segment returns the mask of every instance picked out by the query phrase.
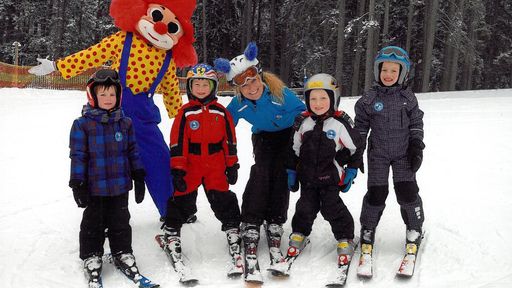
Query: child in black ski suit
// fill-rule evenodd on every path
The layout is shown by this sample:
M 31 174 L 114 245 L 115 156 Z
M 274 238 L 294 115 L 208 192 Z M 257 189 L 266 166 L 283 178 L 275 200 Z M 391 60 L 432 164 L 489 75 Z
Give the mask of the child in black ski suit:
M 128 191 L 132 189 L 134 180 L 136 202 L 141 203 L 144 197 L 145 189 L 145 172 L 140 161 L 131 120 L 125 116 L 120 106 L 121 102 L 121 86 L 117 72 L 109 69 L 101 69 L 91 76 L 87 84 L 87 89 L 88 104 L 83 107 L 82 116 L 75 120 L 71 129 L 70 136 L 71 175 L 69 185 L 72 189 L 75 200 L 79 208 L 85 208 L 80 228 L 80 257 L 84 262 L 84 269 L 90 282 L 101 282 L 102 256 L 104 252 L 105 232 L 108 237 L 114 264 L 132 279 L 136 279 L 139 274 L 132 251 L 132 231 L 129 223 L 130 215 L 128 208 Z
M 292 233 L 290 237 L 290 243 L 287 254 L 287 259 L 296 258 L 308 242 L 307 238 L 311 232 L 313 223 L 319 211 L 330 224 L 335 238 L 338 242 L 338 259 L 345 264 L 349 262 L 354 251 L 354 222 L 351 214 L 339 195 L 339 192 L 348 192 L 359 168 L 362 168 L 362 155 L 359 151 L 363 145 L 358 132 L 353 128 L 353 123 L 349 115 L 343 111 L 336 111 L 339 101 L 339 90 L 335 78 L 330 75 L 321 73 L 313 76 L 308 80 L 305 86 L 305 100 L 308 111 L 304 112 L 296 118 L 294 126 L 293 146 L 290 150 L 288 177 L 288 184 L 291 191 L 297 191 L 300 183 L 301 189 L 301 195 L 296 204 L 296 210 L 292 220 Z
M 423 112 L 419 109 L 418 102 L 413 92 L 405 85 L 406 77 L 410 67 L 410 63 L 407 52 L 400 47 L 390 46 L 381 49 L 375 59 L 374 66 L 374 75 L 377 83 L 358 100 L 355 106 L 355 128 L 359 131 L 365 142 L 369 131 L 371 132 L 368 138 L 368 191 L 364 197 L 360 219 L 361 223 L 361 234 L 362 252 L 371 255 L 375 237 L 375 230 L 385 207 L 385 201 L 388 195 L 388 187 L 389 167 L 393 168 L 393 184 L 403 220 L 406 226 L 406 235 L 407 243 L 420 243 L 424 218 L 423 206 L 416 180 L 416 173 L 422 162 L 422 151 L 425 146 L 423 142 Z

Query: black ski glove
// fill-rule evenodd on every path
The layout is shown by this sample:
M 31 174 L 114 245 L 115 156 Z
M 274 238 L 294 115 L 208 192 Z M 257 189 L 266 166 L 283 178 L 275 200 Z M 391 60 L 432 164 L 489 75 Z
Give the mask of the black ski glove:
M 183 170 L 179 169 L 173 169 L 172 168 L 171 173 L 173 177 L 173 185 L 175 190 L 182 192 L 184 192 L 187 188 L 186 181 L 185 183 L 184 177 L 186 174 L 187 173 Z
M 85 183 L 81 180 L 75 179 L 71 179 L 69 182 L 69 187 L 71 187 L 73 192 L 74 199 L 76 203 L 79 208 L 86 208 L 88 204 L 89 200 L 89 193 L 88 188 L 86 183 Z
M 351 156 L 350 151 L 348 148 L 344 148 L 337 151 L 335 156 L 335 160 L 338 164 L 339 166 L 343 167 L 348 164 L 349 161 Z
M 134 181 L 135 200 L 137 204 L 141 203 L 144 199 L 145 193 L 145 184 L 144 180 L 146 174 L 144 169 L 136 169 L 138 170 L 134 170 L 131 174 Z
M 238 175 L 238 170 L 240 166 L 238 163 L 237 163 L 230 167 L 226 167 L 225 173 L 227 177 L 227 180 L 230 185 L 234 185 L 237 181 Z
M 423 155 L 423 150 L 425 147 L 424 143 L 420 140 L 418 139 L 412 139 L 409 141 L 409 145 L 407 151 L 407 156 L 413 172 L 417 172 L 420 167 L 422 163 Z

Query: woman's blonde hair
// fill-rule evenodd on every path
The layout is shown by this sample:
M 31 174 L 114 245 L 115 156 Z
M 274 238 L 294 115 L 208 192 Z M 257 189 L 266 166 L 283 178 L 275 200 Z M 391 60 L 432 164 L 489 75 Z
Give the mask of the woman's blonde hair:
M 284 96 L 283 91 L 286 86 L 282 80 L 276 75 L 272 73 L 268 72 L 262 72 L 262 73 L 258 75 L 258 79 L 263 82 L 263 85 L 269 88 L 271 94 L 272 100 L 277 102 L 279 103 L 283 103 L 284 101 Z M 241 92 L 239 88 L 237 86 L 236 91 L 238 96 L 240 101 L 241 101 Z

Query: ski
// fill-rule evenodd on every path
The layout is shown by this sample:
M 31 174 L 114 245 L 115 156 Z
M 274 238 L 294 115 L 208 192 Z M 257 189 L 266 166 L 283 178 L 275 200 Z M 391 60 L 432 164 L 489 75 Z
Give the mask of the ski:
M 360 278 L 367 279 L 371 279 L 373 276 L 373 245 L 371 244 L 363 243 L 361 246 L 361 250 L 358 267 L 357 270 L 357 276 Z
M 326 284 L 326 287 L 343 287 L 346 283 L 348 272 L 350 267 L 351 261 L 355 252 L 355 248 L 356 248 L 358 244 L 358 240 L 354 238 L 354 241 L 347 241 L 339 242 L 337 247 L 338 253 L 338 257 L 336 275 L 335 279 Z
M 179 277 L 179 282 L 186 286 L 194 286 L 198 284 L 198 280 L 193 276 L 191 271 L 189 267 L 185 266 L 182 258 L 181 257 L 181 253 L 173 253 L 166 244 L 164 235 L 159 234 L 154 237 L 156 241 L 160 247 L 165 253 Z
M 418 258 L 420 245 L 425 235 L 424 231 L 420 236 L 414 234 L 414 233 L 419 234 L 420 233 L 415 231 L 410 232 L 408 231 L 407 235 L 406 252 L 401 262 L 398 270 L 396 276 L 404 278 L 411 278 L 414 274 L 415 268 Z
M 155 288 L 160 287 L 160 285 L 153 282 L 146 277 L 140 274 L 137 268 L 135 274 L 131 271 L 123 271 L 122 268 L 114 264 L 114 260 L 112 255 L 109 253 L 103 256 L 104 261 L 113 264 L 119 272 L 123 275 L 128 279 L 137 285 L 137 287 L 142 288 Z

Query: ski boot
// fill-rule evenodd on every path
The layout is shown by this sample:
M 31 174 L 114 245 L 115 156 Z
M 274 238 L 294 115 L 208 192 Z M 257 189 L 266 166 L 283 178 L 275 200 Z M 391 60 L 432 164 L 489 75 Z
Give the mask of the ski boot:
M 265 223 L 265 226 L 270 257 L 271 262 L 271 266 L 278 263 L 284 262 L 284 257 L 282 253 L 280 248 L 281 244 L 281 238 L 284 231 L 283 230 L 282 225 L 278 224 L 269 224 Z
M 412 254 L 416 255 L 419 247 L 423 238 L 423 234 L 421 230 L 422 229 L 407 229 L 406 232 L 406 243 L 405 248 L 406 254 Z
M 282 268 L 280 267 L 286 263 L 286 262 L 280 248 L 281 244 L 281 239 L 283 234 L 283 230 L 282 225 L 278 224 L 269 224 L 265 221 L 264 226 L 266 231 L 267 241 L 269 249 L 270 262 L 270 266 L 267 270 L 271 272 L 275 276 L 285 276 L 281 272 Z
M 240 232 L 238 228 L 231 228 L 226 231 L 227 240 L 229 248 L 229 253 L 231 257 L 231 262 L 230 267 L 228 271 L 228 277 L 233 278 L 238 277 L 242 275 L 244 271 L 243 267 L 243 260 L 241 254 L 241 241 Z
M 157 241 L 164 251 L 167 257 L 171 263 L 174 269 L 177 273 L 181 284 L 188 285 L 192 286 L 197 284 L 198 280 L 193 274 L 189 267 L 186 266 L 183 260 L 182 255 L 180 232 L 180 230 L 164 225 L 162 228 L 164 235 L 157 235 Z
M 135 260 L 135 258 L 132 253 L 119 253 L 115 255 L 113 255 L 113 263 L 117 269 L 118 269 L 130 279 L 135 282 L 139 280 L 140 276 L 140 274 L 137 266 Z
M 404 277 L 408 278 L 413 276 L 418 256 L 419 248 L 421 243 L 424 236 L 424 233 L 421 228 L 417 229 L 413 229 L 407 228 L 406 235 L 405 254 L 403 258 L 397 273 L 397 276 Z
M 372 278 L 373 274 L 373 259 L 372 257 L 373 253 L 373 249 L 375 237 L 375 228 L 368 228 L 363 226 L 361 229 L 361 252 L 357 271 L 357 275 L 361 278 Z
M 89 287 L 99 288 L 102 287 L 101 270 L 102 272 L 102 258 L 96 255 L 94 255 L 84 260 L 83 267 L 85 276 L 88 282 Z
M 301 233 L 295 232 L 289 235 L 289 245 L 285 259 L 285 264 L 286 265 L 280 265 L 281 271 L 280 271 L 283 275 L 288 276 L 291 267 L 296 258 L 300 255 L 309 242 L 309 238 Z M 286 268 L 282 269 L 282 266 Z
M 338 263 L 338 267 L 336 277 L 337 278 L 326 285 L 329 287 L 339 287 L 344 286 L 346 282 L 351 261 L 357 244 L 355 243 L 353 239 L 339 239 L 337 245 Z
M 259 226 L 254 225 L 250 224 L 244 224 L 243 233 L 242 235 L 244 244 L 245 263 L 244 278 L 245 282 L 251 282 L 259 284 L 263 284 L 263 278 L 260 269 L 257 257 L 257 252 L 258 244 L 260 236 L 259 230 Z
M 171 262 L 174 266 L 176 262 L 182 261 L 181 240 L 180 235 L 180 231 L 181 230 L 170 227 L 164 225 L 163 227 L 165 247 L 165 250 L 169 257 L 169 258 L 173 258 Z

